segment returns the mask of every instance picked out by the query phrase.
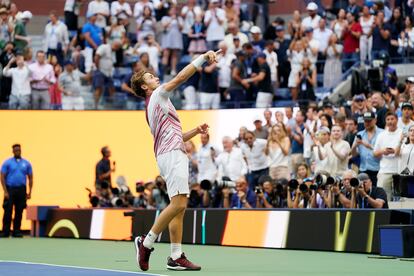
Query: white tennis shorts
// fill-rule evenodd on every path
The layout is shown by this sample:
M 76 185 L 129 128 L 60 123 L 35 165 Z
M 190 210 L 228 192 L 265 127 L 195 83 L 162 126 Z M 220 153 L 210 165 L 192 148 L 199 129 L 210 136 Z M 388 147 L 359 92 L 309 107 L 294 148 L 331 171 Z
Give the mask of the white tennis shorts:
M 180 194 L 184 194 L 189 195 L 189 160 L 186 154 L 181 151 L 177 149 L 160 155 L 157 158 L 157 163 L 160 171 L 160 175 L 163 177 L 166 182 L 167 186 L 167 191 L 170 199 L 175 196 Z

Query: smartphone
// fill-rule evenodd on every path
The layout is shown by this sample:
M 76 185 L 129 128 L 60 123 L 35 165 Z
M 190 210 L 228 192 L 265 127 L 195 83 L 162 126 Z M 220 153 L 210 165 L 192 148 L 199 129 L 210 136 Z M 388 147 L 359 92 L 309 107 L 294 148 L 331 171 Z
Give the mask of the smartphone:
M 356 138 L 362 140 L 362 137 L 359 133 L 358 135 L 357 133 Z

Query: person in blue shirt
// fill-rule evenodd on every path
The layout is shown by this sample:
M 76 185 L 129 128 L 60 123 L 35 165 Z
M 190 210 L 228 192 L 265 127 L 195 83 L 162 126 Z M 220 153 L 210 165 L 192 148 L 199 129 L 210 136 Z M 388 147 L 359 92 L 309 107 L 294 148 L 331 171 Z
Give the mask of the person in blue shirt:
M 88 13 L 87 16 L 88 21 L 84 25 L 82 29 L 82 33 L 85 39 L 85 69 L 88 74 L 92 70 L 93 60 L 94 53 L 101 44 L 103 44 L 103 30 L 98 26 L 95 23 L 97 19 L 97 15 L 93 13 Z
M 228 188 L 224 188 L 222 192 L 223 192 L 223 208 L 237 208 L 239 209 L 244 208 L 250 209 L 256 207 L 256 195 L 254 191 L 250 189 L 246 178 L 243 176 L 236 181 L 236 192 L 232 194 L 230 199 L 230 191 Z
M 377 183 L 377 176 L 380 166 L 380 160 L 373 156 L 373 152 L 374 146 L 376 142 L 378 135 L 384 130 L 377 127 L 376 124 L 376 114 L 373 112 L 365 112 L 363 116 L 365 129 L 357 133 L 356 138 L 354 141 L 352 148 L 352 154 L 354 157 L 360 155 L 360 164 L 359 168 L 361 173 L 366 173 L 370 178 L 374 187 L 376 187 Z
M 26 208 L 26 200 L 30 200 L 33 186 L 33 173 L 31 163 L 21 157 L 21 147 L 18 143 L 12 146 L 14 157 L 6 160 L 1 167 L 1 182 L 4 192 L 4 201 L 3 206 L 4 210 L 3 223 L 3 230 L 2 237 L 8 237 L 10 234 L 10 229 L 12 217 L 13 205 L 15 210 L 13 225 L 13 237 L 22 237 L 20 230 L 23 210 Z M 27 180 L 29 183 L 29 189 L 27 194 Z

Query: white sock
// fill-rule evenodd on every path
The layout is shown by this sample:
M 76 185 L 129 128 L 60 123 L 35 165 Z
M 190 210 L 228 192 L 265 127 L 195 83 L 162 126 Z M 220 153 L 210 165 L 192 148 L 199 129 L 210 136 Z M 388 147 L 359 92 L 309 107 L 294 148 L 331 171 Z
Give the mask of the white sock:
M 182 253 L 182 249 L 181 244 L 177 243 L 171 243 L 171 255 L 170 257 L 174 260 L 175 260 L 181 257 Z
M 153 244 L 154 244 L 158 236 L 158 235 L 151 231 L 150 230 L 148 234 L 147 234 L 145 239 L 144 240 L 143 245 L 147 248 L 151 249 L 153 248 Z

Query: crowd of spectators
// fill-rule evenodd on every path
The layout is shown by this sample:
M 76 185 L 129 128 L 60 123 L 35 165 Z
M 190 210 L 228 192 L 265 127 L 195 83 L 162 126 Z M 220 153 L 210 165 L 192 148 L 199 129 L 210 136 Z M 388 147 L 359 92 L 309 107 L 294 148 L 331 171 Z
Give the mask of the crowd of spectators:
M 33 16 L 30 11 L 20 11 L 14 2 L 2 0 L 0 11 L 0 47 L 2 51 L 0 58 L 3 68 L 9 64 L 9 70 L 2 72 L 0 102 L 12 109 L 85 109 L 85 104 L 80 85 L 91 84 L 94 97 L 94 108 L 98 108 L 104 95 L 108 106 L 112 103 L 117 93 L 124 95 L 122 108 L 138 109 L 137 100 L 128 95 L 131 73 L 143 69 L 153 72 L 162 79 L 171 78 L 195 56 L 208 50 L 221 49 L 223 54 L 218 64 L 204 67 L 181 88 L 177 100 L 185 99 L 183 109 L 214 109 L 226 106 L 240 107 L 249 102 L 258 107 L 271 107 L 280 89 L 289 89 L 291 98 L 305 105 L 316 100 L 316 87 L 333 88 L 342 80 L 342 74 L 359 61 L 363 64 L 369 64 L 386 52 L 391 60 L 410 60 L 414 42 L 412 19 L 412 3 L 396 3 L 392 9 L 381 1 L 365 1 L 364 6 L 357 6 L 354 0 L 334 2 L 333 9 L 327 10 L 311 1 L 306 8 L 307 14 L 302 16 L 300 11 L 294 11 L 289 22 L 279 17 L 268 24 L 268 1 L 257 1 L 246 3 L 236 0 L 190 0 L 182 5 L 173 0 L 106 1 L 102 0 L 65 0 L 63 19 L 58 17 L 59 12 L 51 11 L 44 31 L 42 49 L 33 54 L 31 37 L 27 34 L 26 26 Z M 13 83 L 13 79 L 24 77 L 24 85 Z M 23 56 L 24 66 L 17 66 L 17 56 Z M 262 11 L 264 17 L 257 16 L 258 9 Z M 83 15 L 87 21 L 80 25 Z M 41 73 L 34 73 L 39 68 Z

